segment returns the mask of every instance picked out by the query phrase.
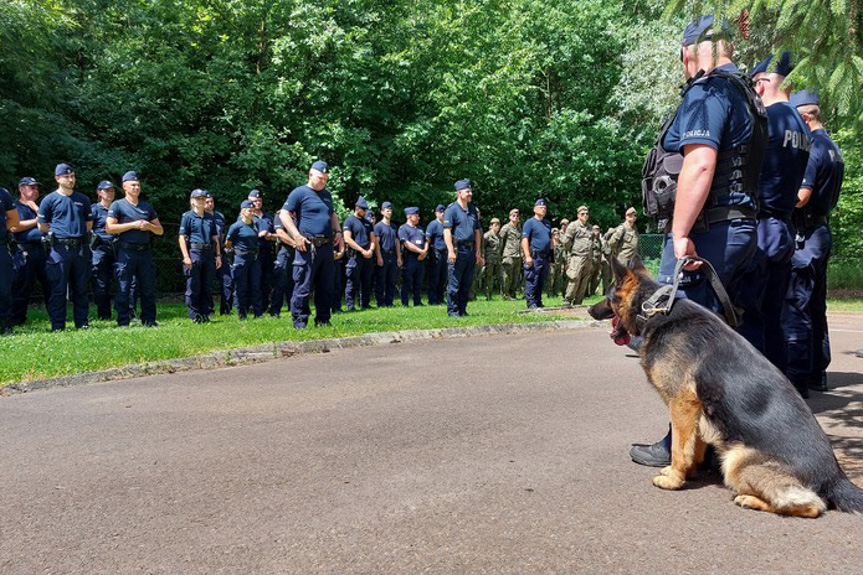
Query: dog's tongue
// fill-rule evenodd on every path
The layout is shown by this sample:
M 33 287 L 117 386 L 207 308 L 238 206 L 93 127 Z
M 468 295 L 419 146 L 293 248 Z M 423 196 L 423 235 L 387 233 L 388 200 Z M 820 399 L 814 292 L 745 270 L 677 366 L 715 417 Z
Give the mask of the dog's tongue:
M 626 345 L 629 343 L 631 338 L 628 332 L 623 331 L 623 335 L 617 337 L 613 337 L 616 332 L 617 334 L 617 328 L 620 321 L 618 317 L 616 316 L 612 318 L 612 330 L 611 334 L 615 343 L 620 346 Z

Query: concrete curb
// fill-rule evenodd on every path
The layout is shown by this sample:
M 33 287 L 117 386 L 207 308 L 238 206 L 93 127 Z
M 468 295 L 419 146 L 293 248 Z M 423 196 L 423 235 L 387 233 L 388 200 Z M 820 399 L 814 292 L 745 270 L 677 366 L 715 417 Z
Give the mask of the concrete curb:
M 856 356 L 860 358 L 863 358 L 863 349 L 856 351 Z
M 369 333 L 364 335 L 299 342 L 286 341 L 215 352 L 198 356 L 144 363 L 79 374 L 13 384 L 0 388 L 0 395 L 9 395 L 59 387 L 74 386 L 153 375 L 203 369 L 209 369 L 270 361 L 275 359 L 310 353 L 325 353 L 333 350 L 432 340 L 495 335 L 506 335 L 596 327 L 605 323 L 589 320 L 559 320 L 559 321 L 480 325 L 461 327 Z

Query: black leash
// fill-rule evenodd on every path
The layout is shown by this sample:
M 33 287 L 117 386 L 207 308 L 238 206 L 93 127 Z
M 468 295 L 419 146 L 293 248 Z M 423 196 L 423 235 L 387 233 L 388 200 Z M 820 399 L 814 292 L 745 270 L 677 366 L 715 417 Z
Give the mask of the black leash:
M 642 304 L 641 313 L 637 315 L 638 329 L 642 329 L 647 320 L 659 313 L 666 315 L 671 311 L 683 272 L 683 268 L 691 262 L 702 262 L 701 270 L 705 273 L 723 309 L 723 316 L 730 327 L 735 328 L 740 324 L 740 312 L 732 303 L 713 266 L 705 259 L 694 256 L 687 256 L 678 260 L 675 267 L 673 284 L 660 287 L 649 299 Z

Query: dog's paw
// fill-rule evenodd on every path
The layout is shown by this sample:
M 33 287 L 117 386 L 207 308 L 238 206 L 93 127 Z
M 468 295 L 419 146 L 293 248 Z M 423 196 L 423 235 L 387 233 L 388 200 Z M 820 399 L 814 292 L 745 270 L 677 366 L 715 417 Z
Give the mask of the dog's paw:
M 670 465 L 661 469 L 659 473 L 663 476 L 673 476 L 673 469 Z
M 652 481 L 654 486 L 667 490 L 678 490 L 684 485 L 685 481 L 677 475 L 673 470 L 669 470 L 669 475 L 664 474 L 655 476 Z

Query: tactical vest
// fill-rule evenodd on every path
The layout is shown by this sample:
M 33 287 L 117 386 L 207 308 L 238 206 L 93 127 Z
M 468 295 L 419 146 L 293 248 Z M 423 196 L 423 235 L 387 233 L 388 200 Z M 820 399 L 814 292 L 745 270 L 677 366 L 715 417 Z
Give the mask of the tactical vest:
M 701 74 L 688 81 L 681 89 L 681 100 L 696 83 L 707 82 L 716 77 L 727 79 L 744 97 L 752 123 L 751 135 L 747 142 L 729 150 L 719 153 L 709 195 L 701 212 L 693 227 L 693 231 L 706 231 L 710 224 L 737 218 L 755 218 L 758 214 L 747 207 L 716 207 L 717 198 L 730 193 L 747 191 L 757 203 L 757 188 L 762 161 L 768 138 L 767 110 L 754 90 L 752 82 L 748 77 L 716 69 L 707 74 Z M 649 153 L 643 167 L 642 189 L 644 214 L 656 218 L 659 230 L 670 231 L 676 196 L 677 182 L 683 163 L 683 155 L 678 152 L 668 152 L 663 148 L 662 143 L 676 116 L 677 111 L 663 123 L 654 146 Z

